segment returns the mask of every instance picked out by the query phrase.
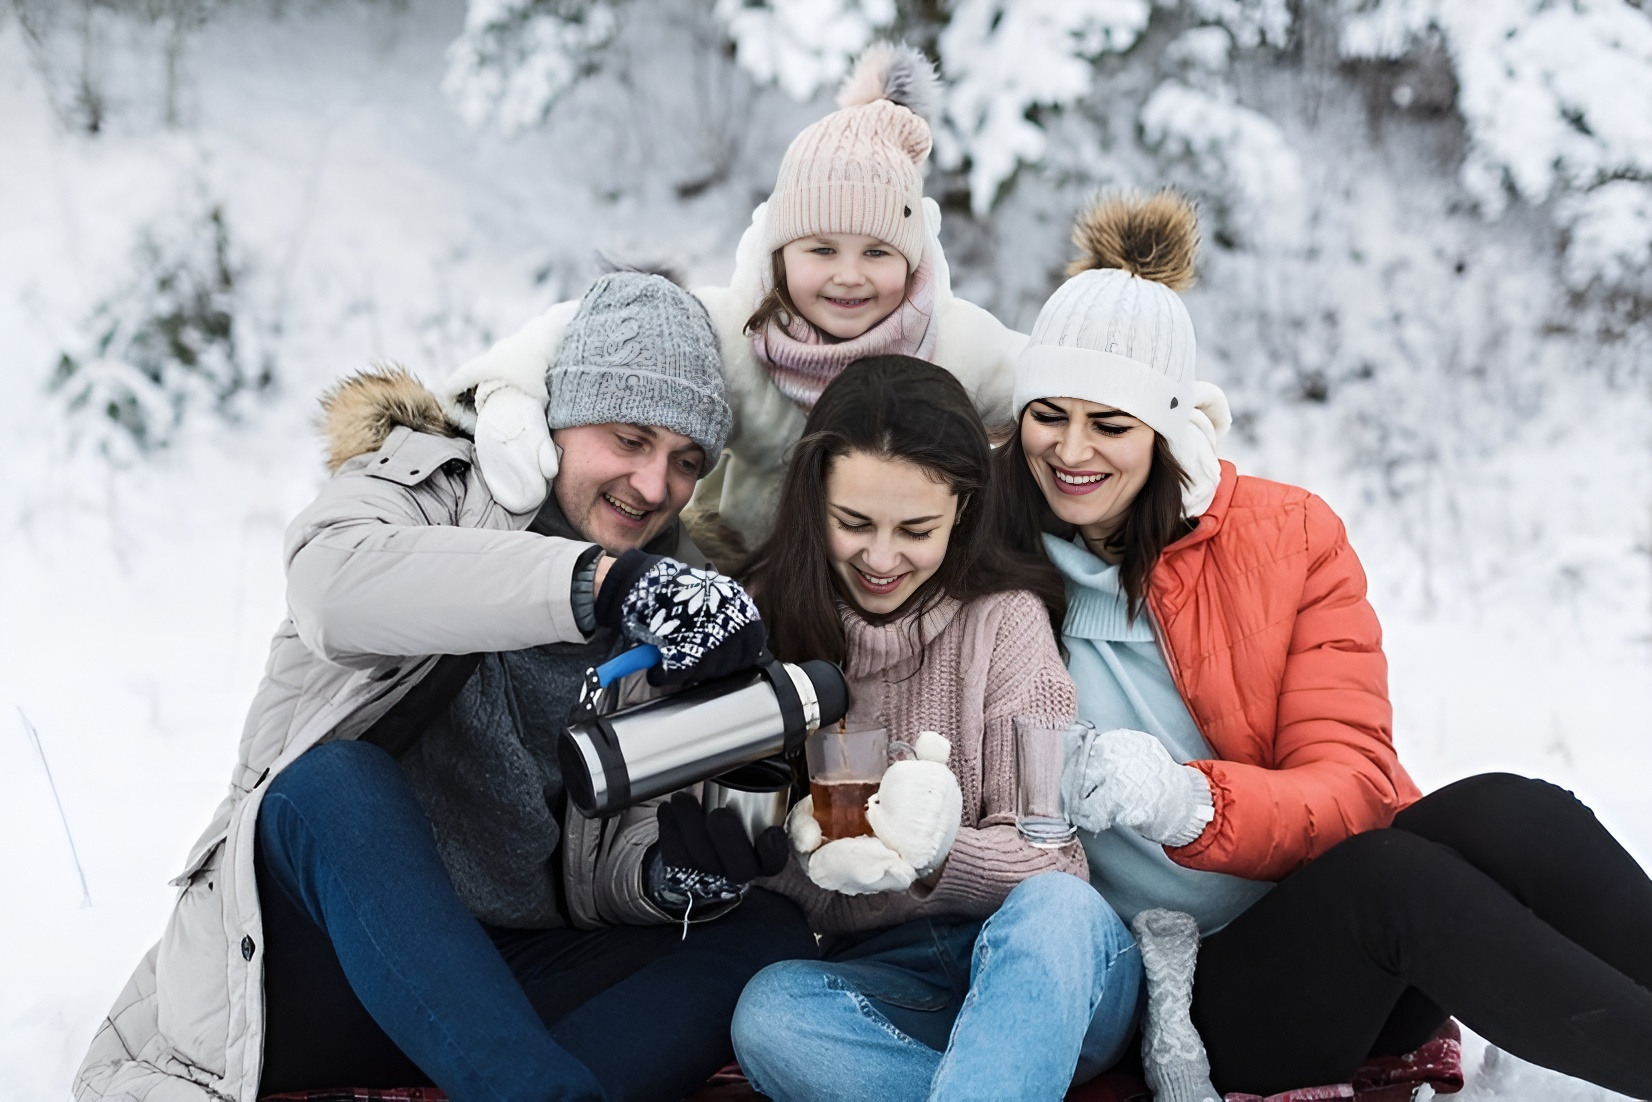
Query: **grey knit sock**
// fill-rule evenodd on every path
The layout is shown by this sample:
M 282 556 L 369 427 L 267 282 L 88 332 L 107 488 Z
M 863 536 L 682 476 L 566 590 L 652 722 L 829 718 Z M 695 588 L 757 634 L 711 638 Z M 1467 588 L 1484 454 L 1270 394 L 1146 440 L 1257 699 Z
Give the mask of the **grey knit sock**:
M 1143 1031 L 1142 1055 L 1145 1078 L 1156 1102 L 1221 1102 L 1222 1097 L 1209 1080 L 1210 1067 L 1203 1043 L 1191 1020 L 1191 1000 L 1199 940 L 1195 919 L 1186 913 L 1161 909 L 1140 912 L 1131 924 L 1142 954 L 1149 1000 Z

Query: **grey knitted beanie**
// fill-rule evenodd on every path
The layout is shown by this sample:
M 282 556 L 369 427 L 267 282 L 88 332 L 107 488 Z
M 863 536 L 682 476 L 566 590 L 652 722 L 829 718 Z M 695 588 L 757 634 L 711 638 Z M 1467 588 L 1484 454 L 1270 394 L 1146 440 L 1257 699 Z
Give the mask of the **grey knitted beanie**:
M 707 454 L 706 473 L 716 464 L 732 425 L 732 414 L 727 401 L 718 341 L 705 308 L 698 299 L 663 275 L 622 270 L 600 277 L 585 294 L 547 372 L 548 424 L 552 430 L 593 424 L 620 423 L 665 427 L 693 439 Z

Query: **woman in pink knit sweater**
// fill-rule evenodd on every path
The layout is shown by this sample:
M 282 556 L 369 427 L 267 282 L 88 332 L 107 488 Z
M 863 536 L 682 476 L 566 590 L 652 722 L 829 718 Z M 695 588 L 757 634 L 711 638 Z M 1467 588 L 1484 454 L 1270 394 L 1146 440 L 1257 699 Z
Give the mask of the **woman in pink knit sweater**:
M 785 476 L 774 533 L 745 568 L 776 654 L 787 660 L 827 658 L 844 666 L 851 693 L 850 727 L 885 727 L 894 739 L 912 743 L 927 731 L 919 751 L 938 746 L 948 766 L 919 798 L 888 783 L 875 799 L 875 835 L 821 844 L 806 803 L 793 812 L 794 861 L 767 886 L 800 902 L 823 937 L 823 961 L 789 961 L 761 971 L 744 990 L 733 1024 L 734 1047 L 753 1086 L 774 1099 L 1053 1098 L 1116 1061 L 1133 1031 L 1142 982 L 1140 960 L 1128 930 L 1088 882 L 1081 848 L 1039 849 L 1023 841 L 1015 826 L 1014 715 L 1072 715 L 1076 701 L 1051 629 L 1064 615 L 1063 585 L 1048 565 L 1010 552 L 984 514 L 991 453 L 986 433 L 963 386 L 947 371 L 908 356 L 859 360 L 828 386 L 812 412 Z M 930 851 L 917 856 L 901 838 L 930 839 Z

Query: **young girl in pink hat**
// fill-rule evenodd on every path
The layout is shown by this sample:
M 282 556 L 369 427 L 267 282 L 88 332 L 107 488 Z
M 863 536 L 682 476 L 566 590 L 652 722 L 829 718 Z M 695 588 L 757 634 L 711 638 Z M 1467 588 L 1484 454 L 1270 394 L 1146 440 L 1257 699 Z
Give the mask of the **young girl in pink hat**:
M 694 290 L 718 330 L 733 421 L 727 461 L 696 497 L 751 545 L 768 533 L 784 458 L 820 393 L 847 365 L 868 355 L 903 354 L 942 364 L 961 380 L 988 423 L 1006 418 L 1016 357 L 1027 340 L 979 307 L 954 296 L 939 240 L 940 208 L 922 193 L 922 168 L 933 142 L 925 117 L 937 81 L 928 61 L 912 47 L 877 44 L 864 53 L 839 96 L 840 108 L 803 130 L 786 151 L 770 199 L 757 207 L 739 244 L 730 284 Z M 454 373 L 441 390 L 450 414 L 475 433 L 481 466 L 495 497 L 515 512 L 536 509 L 558 467 L 542 413 L 548 397 L 544 372 L 578 303 L 559 304 Z M 708 472 L 720 459 L 707 456 Z

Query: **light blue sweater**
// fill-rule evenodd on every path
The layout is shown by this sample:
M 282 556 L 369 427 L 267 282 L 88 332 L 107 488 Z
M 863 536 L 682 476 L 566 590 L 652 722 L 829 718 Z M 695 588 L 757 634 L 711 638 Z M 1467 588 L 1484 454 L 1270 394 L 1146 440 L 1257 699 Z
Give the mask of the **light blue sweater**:
M 1079 714 L 1102 732 L 1125 727 L 1155 736 L 1179 763 L 1214 757 L 1181 697 L 1161 652 L 1145 610 L 1131 623 L 1117 565 L 1106 563 L 1081 545 L 1044 535 L 1045 548 L 1065 579 L 1069 606 L 1062 636 L 1069 653 L 1068 668 L 1076 686 Z M 1182 867 L 1171 860 L 1161 846 L 1122 826 L 1100 833 L 1080 832 L 1094 885 L 1127 923 L 1141 910 L 1160 907 L 1191 913 L 1206 936 L 1220 929 L 1267 892 L 1273 884 Z

